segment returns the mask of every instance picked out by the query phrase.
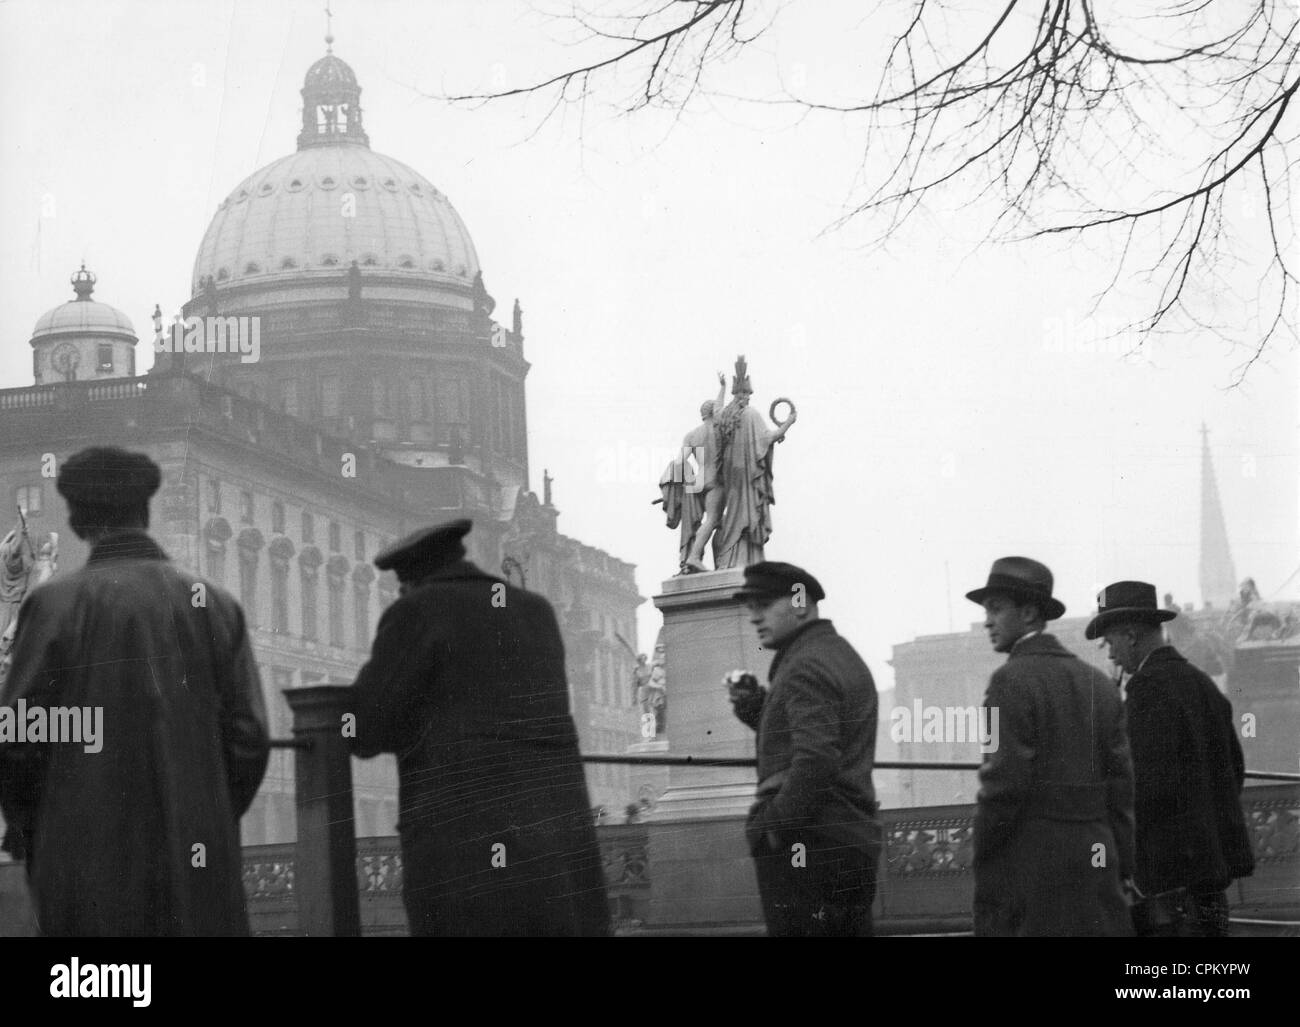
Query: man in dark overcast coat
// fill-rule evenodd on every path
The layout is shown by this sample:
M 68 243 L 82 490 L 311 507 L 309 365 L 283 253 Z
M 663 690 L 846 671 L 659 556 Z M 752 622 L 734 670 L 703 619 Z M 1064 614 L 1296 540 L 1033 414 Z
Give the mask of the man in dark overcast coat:
M 1132 936 L 1133 929 L 1123 882 L 1133 874 L 1133 772 L 1121 703 L 1114 682 L 1067 650 L 1045 630 L 1047 622 L 1063 616 L 1066 607 L 1052 596 L 1053 578 L 1047 566 L 1022 556 L 996 560 L 985 586 L 966 595 L 986 610 L 985 625 L 995 651 L 1008 654 L 1007 662 L 993 674 L 985 698 L 986 724 L 999 717 L 998 745 L 982 763 L 973 835 L 974 925 L 976 936 Z
M 226 592 L 175 567 L 148 534 L 148 499 L 160 485 L 160 469 L 145 455 L 112 448 L 91 448 L 65 460 L 57 484 L 69 505 L 71 529 L 92 545 L 86 566 L 34 589 L 20 611 L 12 665 L 0 699 L 9 708 L 102 708 L 101 736 L 92 747 L 63 740 L 0 742 L 0 788 L 11 854 L 25 858 L 41 934 L 63 936 L 247 935 L 239 825 L 262 780 L 269 753 L 263 696 L 240 607 Z
M 1165 641 L 1161 625 L 1177 616 L 1176 611 L 1157 608 L 1155 585 L 1125 580 L 1108 586 L 1098 597 L 1099 612 L 1086 629 L 1087 639 L 1105 638 L 1111 661 L 1128 673 L 1126 708 L 1135 778 L 1136 852 L 1135 884 L 1148 899 L 1174 892 L 1165 903 L 1171 914 L 1148 928 L 1151 934 L 1191 937 L 1225 936 L 1228 931 L 1228 901 L 1225 890 L 1232 880 L 1253 873 L 1254 857 L 1241 805 L 1245 763 L 1230 703 L 1205 674 Z
M 356 755 L 397 754 L 404 899 L 412 936 L 583 936 L 608 934 L 609 918 L 601 861 L 569 702 L 562 637 L 551 606 L 542 596 L 511 586 L 467 561 L 461 540 L 473 525 L 464 519 L 408 536 L 375 558 L 376 567 L 396 571 L 401 596 L 383 613 L 369 660 L 354 685 L 355 738 L 350 743 Z
M 825 591 L 809 572 L 787 563 L 765 561 L 746 567 L 744 585 L 735 597 L 746 605 L 762 646 L 776 651 L 769 669 L 770 688 L 762 691 L 751 674 L 728 680 L 735 716 L 757 731 L 758 794 L 746 827 L 769 936 L 869 936 L 881 842 L 872 777 L 879 701 L 870 671 L 853 648 L 818 611 Z

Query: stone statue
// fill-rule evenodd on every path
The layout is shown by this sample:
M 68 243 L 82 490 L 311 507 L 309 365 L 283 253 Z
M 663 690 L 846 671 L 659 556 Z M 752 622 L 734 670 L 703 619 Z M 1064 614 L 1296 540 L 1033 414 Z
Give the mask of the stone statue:
M 51 532 L 38 551 L 34 549 L 29 536 L 25 510 L 19 507 L 19 524 L 0 541 L 0 683 L 7 676 L 20 606 L 31 589 L 47 580 L 57 568 L 58 534 Z
M 353 301 L 360 300 L 362 293 L 362 273 L 357 261 L 353 260 L 349 268 L 347 277 L 348 295 L 349 300 Z
M 723 496 L 717 480 L 718 446 L 717 416 L 721 412 L 725 398 L 725 375 L 719 372 L 719 391 L 716 400 L 706 400 L 700 407 L 701 423 L 684 437 L 680 452 L 665 470 L 659 482 L 662 497 L 654 502 L 663 504 L 668 528 L 680 528 L 679 573 L 706 570 L 702 560 L 704 548 L 720 523 Z
M 722 409 L 726 379 L 721 373 L 719 399 L 701 406 L 702 424 L 684 438 L 682 454 L 669 465 L 660 480 L 661 497 L 669 528 L 681 528 L 680 572 L 685 573 L 704 571 L 703 552 L 711 538 L 715 569 L 744 567 L 764 559 L 764 548 L 771 534 L 769 509 L 773 501 L 773 446 L 782 440 L 798 416 L 792 402 L 778 399 L 768 413 L 775 419 L 778 404 L 789 404 L 789 416 L 772 428 L 749 403 L 752 392 L 743 355 L 737 358 L 732 389 L 734 400 Z
M 714 542 L 716 568 L 744 567 L 764 559 L 764 548 L 771 534 L 769 507 L 774 502 L 773 481 L 773 446 L 782 440 L 798 416 L 792 405 L 789 417 L 774 429 L 769 427 L 761 413 L 748 406 L 752 391 L 747 372 L 747 366 L 743 354 L 736 361 L 732 392 L 734 398 L 719 417 L 720 473 L 724 489 L 724 510 L 720 530 Z
M 666 727 L 666 681 L 663 633 L 661 628 L 655 647 L 653 663 L 647 667 L 647 658 L 645 654 L 638 655 L 634 675 L 636 703 L 641 710 L 642 736 L 645 741 L 663 737 Z

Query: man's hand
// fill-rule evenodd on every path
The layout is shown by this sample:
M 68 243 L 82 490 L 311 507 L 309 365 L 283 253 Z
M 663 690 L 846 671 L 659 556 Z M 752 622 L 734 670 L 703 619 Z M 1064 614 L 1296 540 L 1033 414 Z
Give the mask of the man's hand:
M 725 374 L 722 372 L 718 372 L 718 380 L 720 385 L 725 387 L 726 381 Z
M 1146 898 L 1131 877 L 1126 877 L 1121 880 L 1121 885 L 1125 900 L 1130 907 Z
M 736 670 L 724 676 L 724 683 L 728 690 L 728 696 L 733 706 L 751 705 L 756 698 L 760 698 L 764 690 L 754 675 L 748 671 Z

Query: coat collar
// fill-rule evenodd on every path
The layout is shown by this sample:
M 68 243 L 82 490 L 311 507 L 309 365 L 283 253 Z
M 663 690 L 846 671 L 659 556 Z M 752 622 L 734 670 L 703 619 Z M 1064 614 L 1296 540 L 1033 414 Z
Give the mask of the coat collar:
M 1162 663 L 1186 663 L 1187 659 L 1171 645 L 1163 645 L 1150 653 L 1130 680 L 1130 684 L 1148 671 L 1154 665 Z
M 1009 661 L 1028 655 L 1044 656 L 1071 657 L 1075 655 L 1061 645 L 1054 635 L 1043 633 L 1016 644 L 1007 657 Z
M 93 545 L 86 564 L 91 564 L 120 559 L 136 559 L 169 560 L 167 553 L 145 532 L 133 530 L 123 530 L 106 535 Z
M 457 560 L 442 566 L 422 578 L 412 586 L 412 591 L 435 581 L 475 579 L 506 583 L 502 579 L 486 572 L 473 563 L 467 560 Z
M 777 651 L 769 668 L 768 680 L 773 680 L 780 664 L 792 652 L 808 642 L 823 637 L 836 634 L 832 622 L 828 619 L 819 618 L 800 627 Z

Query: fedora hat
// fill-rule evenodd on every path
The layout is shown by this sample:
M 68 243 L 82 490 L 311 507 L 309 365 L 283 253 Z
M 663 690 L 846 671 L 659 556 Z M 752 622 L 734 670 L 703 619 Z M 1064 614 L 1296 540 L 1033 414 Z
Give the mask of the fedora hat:
M 1123 622 L 1133 622 L 1157 624 L 1166 622 L 1178 616 L 1175 611 L 1157 607 L 1156 588 L 1152 584 L 1136 581 L 1123 581 L 1106 586 L 1098 596 L 1098 613 L 1085 629 L 1085 638 L 1091 640 L 1101 637 L 1110 625 Z
M 1045 620 L 1059 619 L 1065 612 L 1064 604 L 1052 597 L 1053 577 L 1050 571 L 1044 564 L 1026 557 L 1012 556 L 998 559 L 993 564 L 986 585 L 966 594 L 967 599 L 981 605 L 989 595 L 1000 594 L 1040 603 Z

